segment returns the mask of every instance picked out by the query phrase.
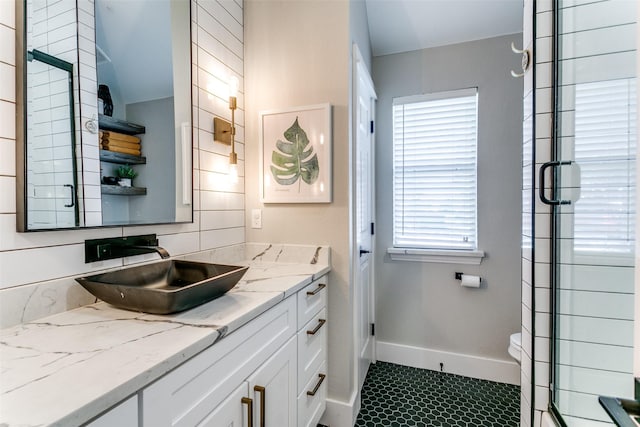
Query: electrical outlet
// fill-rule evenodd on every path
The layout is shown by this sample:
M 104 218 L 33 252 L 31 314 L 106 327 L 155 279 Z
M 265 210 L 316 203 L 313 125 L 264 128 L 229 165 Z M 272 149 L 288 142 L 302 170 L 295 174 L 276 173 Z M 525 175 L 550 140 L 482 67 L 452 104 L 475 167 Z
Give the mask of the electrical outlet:
M 261 209 L 252 209 L 251 214 L 251 227 L 255 229 L 261 229 L 262 227 L 262 213 Z

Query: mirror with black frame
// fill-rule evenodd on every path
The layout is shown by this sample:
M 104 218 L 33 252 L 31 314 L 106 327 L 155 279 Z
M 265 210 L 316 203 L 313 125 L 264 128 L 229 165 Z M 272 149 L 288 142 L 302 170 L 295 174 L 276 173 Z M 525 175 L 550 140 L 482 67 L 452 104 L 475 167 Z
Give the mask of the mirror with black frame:
M 17 23 L 22 22 L 24 38 L 17 43 L 19 76 L 23 79 L 17 82 L 19 106 L 25 114 L 18 114 L 17 175 L 17 231 L 49 230 L 89 227 L 176 223 L 192 221 L 192 168 L 191 29 L 190 0 L 27 0 L 19 6 Z

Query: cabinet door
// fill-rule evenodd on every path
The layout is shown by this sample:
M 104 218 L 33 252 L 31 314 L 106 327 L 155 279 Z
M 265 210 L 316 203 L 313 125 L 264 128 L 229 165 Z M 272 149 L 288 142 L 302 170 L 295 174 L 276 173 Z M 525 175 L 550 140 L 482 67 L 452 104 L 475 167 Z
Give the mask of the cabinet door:
M 114 426 L 123 427 L 138 427 L 138 396 L 135 395 L 124 401 L 92 421 L 85 425 L 85 427 L 110 427 Z
M 253 408 L 248 406 L 248 402 L 242 400 L 248 396 L 248 384 L 244 381 L 237 389 L 232 392 L 230 396 L 217 406 L 215 410 L 208 415 L 203 421 L 197 424 L 198 427 L 243 427 L 248 425 L 247 421 L 248 417 L 247 410 Z
M 208 417 L 241 384 L 254 372 L 270 359 L 267 359 L 290 340 L 294 336 L 296 315 L 294 298 L 289 298 L 237 330 L 159 379 L 142 391 L 142 399 L 143 427 L 194 427 Z
M 297 383 L 297 349 L 296 338 L 294 337 L 274 355 L 248 379 L 249 385 L 249 390 L 254 402 L 254 426 L 259 427 L 297 427 L 296 387 Z

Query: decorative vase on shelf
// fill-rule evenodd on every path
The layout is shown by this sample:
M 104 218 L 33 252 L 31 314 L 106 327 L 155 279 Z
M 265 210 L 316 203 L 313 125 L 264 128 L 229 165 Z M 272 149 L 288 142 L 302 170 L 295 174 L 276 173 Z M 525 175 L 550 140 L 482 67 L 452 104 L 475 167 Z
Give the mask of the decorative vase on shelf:
M 107 116 L 112 116 L 113 112 L 113 103 L 108 85 L 100 84 L 98 88 L 98 99 L 101 99 L 103 102 L 103 114 Z
M 132 185 L 132 179 L 130 178 L 120 178 L 118 182 L 118 185 L 122 187 L 131 187 Z

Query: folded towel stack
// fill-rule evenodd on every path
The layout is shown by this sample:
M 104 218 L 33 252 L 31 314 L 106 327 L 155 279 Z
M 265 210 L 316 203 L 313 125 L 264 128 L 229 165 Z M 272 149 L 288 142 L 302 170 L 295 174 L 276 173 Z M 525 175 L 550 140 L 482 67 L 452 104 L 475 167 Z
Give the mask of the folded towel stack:
M 141 154 L 141 139 L 138 137 L 110 131 L 100 131 L 100 141 L 103 149 L 109 151 L 140 156 Z

